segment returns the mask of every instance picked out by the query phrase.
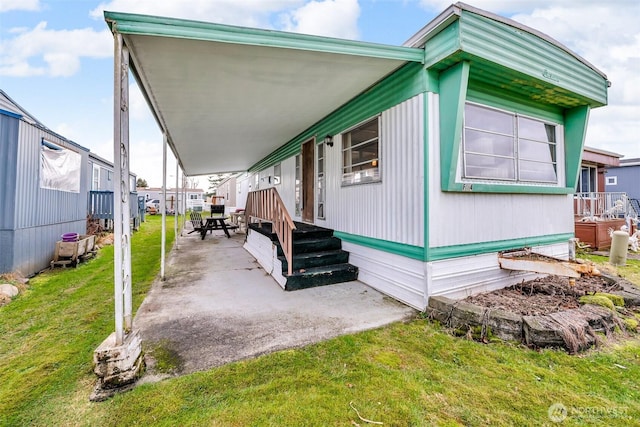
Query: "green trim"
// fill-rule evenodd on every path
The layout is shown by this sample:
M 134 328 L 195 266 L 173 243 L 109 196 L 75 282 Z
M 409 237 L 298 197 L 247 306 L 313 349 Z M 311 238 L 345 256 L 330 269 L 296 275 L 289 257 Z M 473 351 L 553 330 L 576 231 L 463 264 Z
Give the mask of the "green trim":
M 430 132 L 429 126 L 430 108 L 429 100 L 430 92 L 423 94 L 423 110 L 424 114 L 423 121 L 423 137 L 424 143 L 423 148 L 424 152 L 423 165 L 424 171 L 423 184 L 424 188 L 423 195 L 423 241 L 424 247 L 422 259 L 427 260 L 427 248 L 429 244 L 429 238 L 430 234 L 429 221 L 430 216 L 429 211 L 430 205 L 429 201 L 430 195 L 430 179 L 430 161 L 429 152 L 430 142 L 429 138 Z
M 463 116 L 470 66 L 468 62 L 464 61 L 455 65 L 441 73 L 440 78 L 440 143 L 441 187 L 443 191 L 450 191 L 456 180 L 456 165 L 458 164 L 459 150 L 461 138 Z
M 390 241 L 352 234 L 338 231 L 334 231 L 335 236 L 346 242 L 368 247 L 373 249 L 398 255 L 422 261 L 424 261 L 424 248 L 419 246 L 414 246 Z
M 566 111 L 565 114 L 565 167 L 566 183 L 567 187 L 575 191 L 577 184 L 580 171 L 581 162 L 590 109 L 588 106 L 581 106 Z
M 554 244 L 566 242 L 570 239 L 574 237 L 573 233 L 560 234 L 530 237 L 506 240 L 457 245 L 442 247 L 428 248 L 428 261 L 434 261 L 452 258 L 470 256 L 513 249 Z
M 558 124 L 563 124 L 564 120 L 563 109 L 555 105 L 537 103 L 528 98 L 526 98 L 514 93 L 500 92 L 500 96 L 496 96 L 494 92 L 495 88 L 483 87 L 471 81 L 468 88 L 467 100 L 470 101 L 520 114 L 554 122 Z
M 320 52 L 372 57 L 403 61 L 409 61 L 422 63 L 424 59 L 424 49 L 379 44 L 277 31 L 225 25 L 205 22 L 145 15 L 104 11 L 104 18 L 113 32 L 129 35 L 160 36 L 248 45 L 294 49 Z
M 465 62 L 460 62 L 440 74 L 440 140 L 441 152 L 440 163 L 441 171 L 440 175 L 442 191 L 461 192 L 468 192 L 540 194 L 573 194 L 575 191 L 589 110 L 588 106 L 575 107 L 567 110 L 554 105 L 540 103 L 510 91 L 501 91 L 499 96 L 491 92 L 490 87 L 482 85 L 478 80 L 470 79 L 473 72 L 473 63 L 465 74 Z M 554 122 L 564 126 L 565 172 L 565 182 L 559 186 L 547 185 L 529 185 L 521 183 L 480 182 L 471 180 L 467 182 L 456 181 L 456 175 L 462 138 L 462 123 L 464 111 L 464 104 L 466 100 Z M 463 89 L 467 89 L 464 95 Z
M 543 186 L 529 185 L 490 183 L 466 182 L 464 183 L 456 182 L 451 184 L 448 189 L 443 191 L 478 193 L 484 192 L 487 193 L 518 194 L 550 194 L 563 195 L 575 193 L 575 187 L 561 187 Z
M 410 62 L 349 102 L 335 110 L 323 119 L 283 145 L 249 168 L 249 172 L 260 171 L 299 153 L 301 144 L 315 136 L 321 141 L 326 134 L 334 135 L 338 134 L 358 123 L 392 107 L 425 91 L 426 83 L 426 74 L 420 64 Z

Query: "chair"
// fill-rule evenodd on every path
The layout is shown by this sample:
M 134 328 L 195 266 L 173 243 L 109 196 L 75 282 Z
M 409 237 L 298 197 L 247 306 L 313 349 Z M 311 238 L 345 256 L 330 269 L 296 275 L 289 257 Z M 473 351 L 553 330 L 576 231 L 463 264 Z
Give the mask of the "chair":
M 211 208 L 211 216 L 224 216 L 225 212 L 225 205 L 213 205 L 212 203 Z
M 204 227 L 204 223 L 202 219 L 201 214 L 198 212 L 191 212 L 190 215 L 190 221 L 193 227 L 193 230 L 188 233 L 189 234 L 196 232 L 202 233 L 202 231 Z

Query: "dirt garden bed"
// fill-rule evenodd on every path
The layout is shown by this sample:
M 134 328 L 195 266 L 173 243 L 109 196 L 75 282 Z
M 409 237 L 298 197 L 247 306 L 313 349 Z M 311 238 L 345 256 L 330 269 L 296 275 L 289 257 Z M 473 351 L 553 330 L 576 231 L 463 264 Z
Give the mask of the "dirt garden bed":
M 618 330 L 636 332 L 640 315 L 640 288 L 622 279 L 609 276 L 583 277 L 575 280 L 575 285 L 570 285 L 568 278 L 551 275 L 546 277 L 520 283 L 510 287 L 469 297 L 463 300 L 453 300 L 442 296 L 430 297 L 427 309 L 429 316 L 454 329 L 457 333 L 485 341 L 493 337 L 509 340 L 520 341 L 531 347 L 562 347 L 572 353 L 586 349 L 598 343 L 603 336 L 607 336 Z

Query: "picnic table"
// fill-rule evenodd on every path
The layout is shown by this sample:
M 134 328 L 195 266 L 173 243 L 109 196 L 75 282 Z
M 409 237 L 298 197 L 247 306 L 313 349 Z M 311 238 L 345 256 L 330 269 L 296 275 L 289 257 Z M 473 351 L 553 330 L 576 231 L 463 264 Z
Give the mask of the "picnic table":
M 205 222 L 200 230 L 203 241 L 208 231 L 209 231 L 222 229 L 227 237 L 230 238 L 229 229 L 237 228 L 237 226 L 229 225 L 228 227 L 225 221 L 230 217 L 227 216 L 216 216 L 205 218 Z

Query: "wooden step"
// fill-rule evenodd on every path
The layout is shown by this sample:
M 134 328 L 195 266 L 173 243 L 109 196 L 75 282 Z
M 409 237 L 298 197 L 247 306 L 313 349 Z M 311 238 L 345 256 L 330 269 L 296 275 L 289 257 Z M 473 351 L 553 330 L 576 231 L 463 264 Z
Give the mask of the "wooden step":
M 349 259 L 349 253 L 340 249 L 338 250 L 331 250 L 315 252 L 299 253 L 294 252 L 293 263 L 293 271 L 315 267 L 347 263 Z M 282 271 L 287 273 L 288 267 L 288 263 L 284 256 L 279 256 L 278 258 L 282 263 Z
M 297 290 L 357 280 L 358 272 L 358 267 L 346 263 L 333 265 L 307 268 L 302 271 L 296 271 L 290 276 L 286 276 L 285 291 Z

